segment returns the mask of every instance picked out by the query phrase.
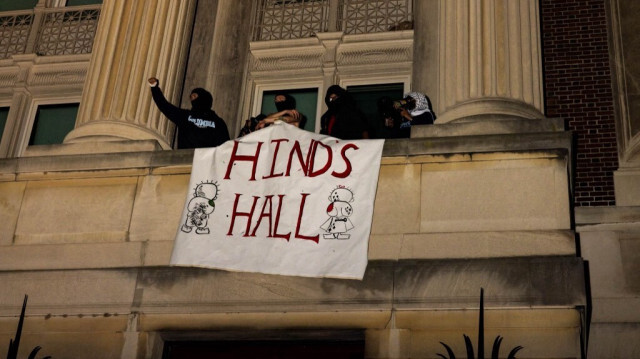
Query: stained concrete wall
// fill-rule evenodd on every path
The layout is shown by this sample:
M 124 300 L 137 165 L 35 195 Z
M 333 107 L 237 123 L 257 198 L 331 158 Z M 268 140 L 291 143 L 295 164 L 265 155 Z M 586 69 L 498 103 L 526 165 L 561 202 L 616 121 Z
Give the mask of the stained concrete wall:
M 569 207 L 570 136 L 561 131 L 489 134 L 469 128 L 463 137 L 455 124 L 456 135 L 386 141 L 376 197 L 369 253 L 370 263 L 363 281 L 304 278 L 168 267 L 169 259 L 186 194 L 193 150 L 159 151 L 151 143 L 127 142 L 102 144 L 102 153 L 87 154 L 91 145 L 76 144 L 30 148 L 24 158 L 0 160 L 0 216 L 4 224 L 0 230 L 0 280 L 4 285 L 0 300 L 0 352 L 13 334 L 23 293 L 30 295 L 23 347 L 44 346 L 43 353 L 59 358 L 72 357 L 91 351 L 95 358 L 158 358 L 162 340 L 158 333 L 177 331 L 198 336 L 213 330 L 245 329 L 259 332 L 276 329 L 364 329 L 367 358 L 434 358 L 442 349 L 438 341 L 448 342 L 459 354 L 463 352 L 462 334 L 475 335 L 479 288 L 486 288 L 487 342 L 499 334 L 506 337 L 505 346 L 525 345 L 522 357 L 559 358 L 580 358 L 580 333 L 586 301 L 582 260 L 577 257 Z
M 581 254 L 588 263 L 589 272 L 590 294 L 593 309 L 589 342 L 589 358 L 634 358 L 640 356 L 640 344 L 634 339 L 640 337 L 640 256 L 640 207 L 609 207 L 607 208 L 580 208 L 576 210 L 576 228 L 579 233 Z

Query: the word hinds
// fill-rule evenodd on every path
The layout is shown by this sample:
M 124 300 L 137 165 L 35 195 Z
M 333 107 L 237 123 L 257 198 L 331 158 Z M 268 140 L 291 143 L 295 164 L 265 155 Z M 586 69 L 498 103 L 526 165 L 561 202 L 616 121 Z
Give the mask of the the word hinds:
M 233 235 L 235 224 L 238 217 L 246 217 L 246 225 L 243 237 L 256 237 L 256 233 L 265 219 L 268 231 L 267 238 L 280 238 L 289 241 L 291 236 L 291 232 L 285 233 L 279 233 L 278 228 L 279 228 L 281 212 L 286 195 L 282 194 L 277 194 L 276 206 L 277 208 L 274 214 L 274 195 L 268 195 L 263 198 L 259 196 L 253 196 L 251 207 L 248 212 L 242 212 L 238 209 L 240 200 L 243 195 L 236 192 L 230 225 L 227 236 Z M 310 193 L 301 193 L 300 205 L 298 211 L 297 222 L 294 236 L 298 239 L 311 240 L 318 243 L 319 239 L 319 235 L 311 236 L 307 236 L 300 233 L 305 205 L 306 200 Z M 263 202 L 258 216 L 254 217 L 259 201 Z
M 266 179 L 285 176 L 286 177 L 290 176 L 292 166 L 294 162 L 297 162 L 305 177 L 316 177 L 326 173 L 334 166 L 334 162 L 338 162 L 338 166 L 344 166 L 343 172 L 331 171 L 330 175 L 337 178 L 346 178 L 352 171 L 352 166 L 347 154 L 347 150 L 360 150 L 354 143 L 347 143 L 342 146 L 338 160 L 334 161 L 333 151 L 331 147 L 315 140 L 311 140 L 305 156 L 299 141 L 295 140 L 289 151 L 286 163 L 286 169 L 282 168 L 282 157 L 279 157 L 281 150 L 281 144 L 289 141 L 289 139 L 273 139 L 270 143 L 274 148 L 270 172 L 261 178 Z M 256 181 L 256 171 L 262 147 L 265 142 L 249 143 L 242 143 L 234 140 L 234 146 L 230 158 L 224 179 L 227 180 L 231 179 L 231 173 L 235 164 L 241 162 L 252 163 L 252 170 L 249 181 Z M 238 154 L 238 150 L 240 143 L 245 147 L 255 144 L 255 154 L 251 155 L 242 155 Z M 319 163 L 317 159 L 317 155 L 320 151 L 325 151 L 324 163 Z

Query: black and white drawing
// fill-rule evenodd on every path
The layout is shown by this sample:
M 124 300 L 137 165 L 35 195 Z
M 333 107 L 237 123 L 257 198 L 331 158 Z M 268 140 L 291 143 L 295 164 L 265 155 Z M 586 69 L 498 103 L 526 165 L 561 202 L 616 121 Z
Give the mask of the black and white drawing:
M 340 239 L 342 240 L 351 238 L 347 232 L 355 227 L 349 218 L 353 214 L 353 209 L 350 203 L 353 202 L 353 195 L 352 191 L 343 186 L 338 186 L 338 188 L 334 189 L 329 196 L 330 203 L 326 210 L 328 217 L 330 218 L 319 227 L 325 231 L 323 235 L 323 239 Z
M 182 226 L 180 230 L 186 233 L 190 233 L 196 227 L 195 234 L 209 234 L 210 232 L 208 225 L 209 216 L 215 211 L 215 205 L 214 201 L 217 199 L 218 191 L 218 187 L 217 183 L 209 182 L 204 182 L 197 185 L 194 192 L 194 197 L 189 202 L 187 206 L 188 214 L 185 222 Z

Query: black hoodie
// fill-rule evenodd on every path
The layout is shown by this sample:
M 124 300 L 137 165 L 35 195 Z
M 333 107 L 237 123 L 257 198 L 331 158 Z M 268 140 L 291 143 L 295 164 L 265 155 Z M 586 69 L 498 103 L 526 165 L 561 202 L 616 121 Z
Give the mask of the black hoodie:
M 368 133 L 365 115 L 358 109 L 355 103 L 346 90 L 337 85 L 333 85 L 328 88 L 325 98 L 328 109 L 321 117 L 321 133 L 342 139 L 362 139 L 365 133 Z M 330 96 L 332 94 L 339 96 L 335 100 L 331 101 Z
M 152 96 L 156 104 L 160 110 L 166 117 L 177 125 L 178 129 L 178 149 L 190 148 L 215 147 L 225 142 L 230 139 L 227 127 L 225 123 L 215 112 L 211 110 L 213 100 L 211 94 L 206 90 L 199 88 L 194 89 L 191 93 L 195 93 L 199 96 L 192 103 L 192 110 L 187 110 L 176 107 L 168 102 L 158 85 L 151 87 Z

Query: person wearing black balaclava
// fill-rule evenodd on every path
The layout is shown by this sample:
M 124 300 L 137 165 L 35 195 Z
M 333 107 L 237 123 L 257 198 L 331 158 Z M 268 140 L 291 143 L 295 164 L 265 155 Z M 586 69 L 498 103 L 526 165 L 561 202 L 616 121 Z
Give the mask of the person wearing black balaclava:
M 321 117 L 321 134 L 323 134 L 342 139 L 368 139 L 369 135 L 365 116 L 360 109 L 358 109 L 354 101 L 345 89 L 337 85 L 333 85 L 328 88 L 325 99 L 328 109 Z
M 151 87 L 151 91 L 153 99 L 160 111 L 171 121 L 176 124 L 178 131 L 178 149 L 191 148 L 212 147 L 216 147 L 230 139 L 226 123 L 211 109 L 213 101 L 212 95 L 207 91 L 201 88 L 196 88 L 192 90 L 190 97 L 192 108 L 191 110 L 181 109 L 169 103 L 164 96 L 159 86 L 159 82 L 157 78 L 153 77 L 148 80 Z
M 304 118 L 305 117 L 296 110 L 296 99 L 289 95 L 284 93 L 277 93 L 274 98 L 274 102 L 277 112 L 269 115 L 260 120 L 255 129 L 260 129 L 269 125 L 278 120 L 283 121 L 294 126 L 299 127 Z
M 411 122 L 403 117 L 400 111 L 395 105 L 394 101 L 388 96 L 383 96 L 377 100 L 378 115 L 381 122 L 382 131 L 379 131 L 383 138 L 410 138 Z

